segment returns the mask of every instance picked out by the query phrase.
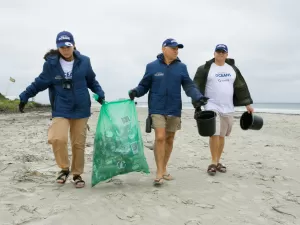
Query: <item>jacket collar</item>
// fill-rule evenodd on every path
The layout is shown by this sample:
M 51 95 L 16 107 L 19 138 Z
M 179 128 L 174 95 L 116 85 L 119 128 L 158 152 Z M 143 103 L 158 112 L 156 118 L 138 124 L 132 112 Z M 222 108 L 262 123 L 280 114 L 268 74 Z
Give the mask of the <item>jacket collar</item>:
M 228 65 L 234 66 L 235 64 L 235 60 L 231 58 L 227 58 L 225 61 L 225 63 L 230 64 Z M 215 62 L 215 58 L 210 59 L 212 60 L 206 61 L 205 68 L 207 68 L 211 66 L 211 64 Z
M 59 61 L 60 56 L 57 54 L 52 54 L 54 55 L 50 55 L 46 58 L 46 62 L 47 61 L 51 64 L 56 65 L 60 62 Z M 79 51 L 75 50 L 74 53 L 74 65 L 81 61 L 81 55 Z
M 163 53 L 161 53 L 157 55 L 157 58 L 160 62 L 165 64 L 164 60 L 164 56 Z M 171 64 L 175 63 L 176 62 L 181 62 L 181 60 L 177 57 Z

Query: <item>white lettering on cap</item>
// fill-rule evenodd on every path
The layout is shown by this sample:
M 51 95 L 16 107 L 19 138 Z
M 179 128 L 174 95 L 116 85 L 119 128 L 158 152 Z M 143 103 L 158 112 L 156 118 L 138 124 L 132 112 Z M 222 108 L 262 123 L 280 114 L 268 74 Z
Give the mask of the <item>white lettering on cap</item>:
M 61 36 L 60 36 L 58 40 L 60 41 L 63 40 L 70 40 L 70 37 L 66 36 L 67 35 L 63 35 Z
M 226 46 L 222 44 L 221 44 L 216 47 L 219 47 L 226 48 Z

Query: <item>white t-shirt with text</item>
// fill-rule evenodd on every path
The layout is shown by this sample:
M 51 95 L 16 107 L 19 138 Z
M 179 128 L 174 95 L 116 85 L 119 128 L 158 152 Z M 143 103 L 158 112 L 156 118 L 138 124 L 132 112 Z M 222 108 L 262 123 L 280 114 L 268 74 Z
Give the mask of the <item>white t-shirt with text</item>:
M 213 63 L 210 68 L 208 75 L 207 80 L 205 91 L 205 96 L 209 98 L 208 102 L 205 106 L 205 110 L 213 110 L 218 112 L 221 114 L 232 114 L 234 111 L 233 97 L 234 91 L 234 82 L 236 78 L 236 74 L 234 70 L 231 66 L 226 63 L 222 66 L 219 66 Z
M 62 58 L 60 58 L 60 61 L 59 59 L 62 68 L 64 72 L 65 79 L 72 79 L 72 72 L 74 61 L 75 60 L 71 61 L 67 61 Z

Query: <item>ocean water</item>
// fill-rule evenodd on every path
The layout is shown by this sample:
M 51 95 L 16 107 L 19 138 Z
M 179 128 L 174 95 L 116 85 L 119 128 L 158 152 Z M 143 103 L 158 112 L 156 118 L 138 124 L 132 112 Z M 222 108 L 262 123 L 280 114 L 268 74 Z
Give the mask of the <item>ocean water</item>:
M 268 113 L 281 114 L 291 114 L 300 115 L 300 103 L 256 103 L 252 105 L 255 111 L 256 112 Z M 183 106 L 183 109 L 194 109 L 191 103 L 187 102 L 184 102 L 182 106 Z M 137 102 L 137 107 L 148 107 L 147 102 Z M 246 108 L 244 107 L 237 107 L 234 109 L 238 112 L 241 112 L 246 111 Z

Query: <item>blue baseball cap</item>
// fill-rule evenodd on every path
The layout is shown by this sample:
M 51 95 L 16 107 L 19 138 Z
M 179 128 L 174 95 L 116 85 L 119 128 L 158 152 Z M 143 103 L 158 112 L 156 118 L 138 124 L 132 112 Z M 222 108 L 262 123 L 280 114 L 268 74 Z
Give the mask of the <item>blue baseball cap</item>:
M 220 50 L 224 50 L 222 51 L 228 52 L 228 47 L 224 44 L 219 44 L 217 45 L 216 46 L 215 51 Z
M 175 39 L 174 39 L 171 38 L 167 39 L 163 42 L 162 47 L 175 47 L 182 48 L 184 47 L 183 44 L 179 44 Z
M 56 42 L 57 48 L 63 47 L 66 46 L 70 47 L 75 45 L 73 44 L 75 44 L 73 35 L 69 32 L 67 31 L 63 31 L 59 33 L 58 33 L 56 38 Z

